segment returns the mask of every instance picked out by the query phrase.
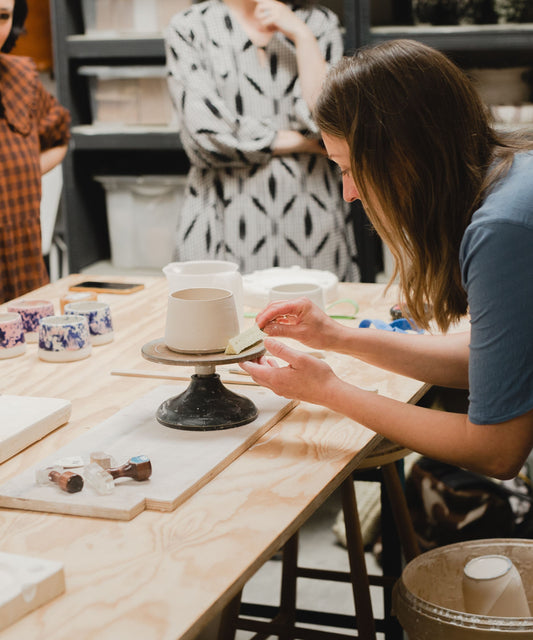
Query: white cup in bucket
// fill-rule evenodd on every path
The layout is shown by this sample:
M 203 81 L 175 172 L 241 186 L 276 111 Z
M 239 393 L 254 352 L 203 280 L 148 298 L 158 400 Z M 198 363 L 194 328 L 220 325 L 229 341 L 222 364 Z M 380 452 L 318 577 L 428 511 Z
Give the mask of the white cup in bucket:
M 167 264 L 162 270 L 166 277 L 170 293 L 183 289 L 204 287 L 228 289 L 233 293 L 240 327 L 244 312 L 242 276 L 238 270 L 237 263 L 219 260 L 199 260 L 195 261 L 174 262 Z
M 487 616 L 508 617 L 530 617 L 529 607 L 521 577 L 515 565 L 507 556 L 492 554 L 477 557 L 472 559 L 464 566 L 463 583 L 462 582 L 465 611 L 469 613 Z
M 167 312 L 164 343 L 170 350 L 182 353 L 199 354 L 224 352 L 229 340 L 240 333 L 234 295 L 230 290 L 217 288 L 198 287 L 175 291 L 169 294 Z

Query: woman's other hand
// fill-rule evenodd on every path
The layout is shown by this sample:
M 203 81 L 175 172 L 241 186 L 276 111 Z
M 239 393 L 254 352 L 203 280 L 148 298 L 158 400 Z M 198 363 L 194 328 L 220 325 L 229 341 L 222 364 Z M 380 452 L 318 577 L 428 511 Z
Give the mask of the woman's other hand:
M 267 349 L 271 355 L 286 362 L 287 366 L 281 366 L 272 357 L 264 356 L 256 361 L 247 361 L 240 363 L 241 368 L 249 374 L 256 383 L 272 390 L 276 394 L 287 398 L 300 400 L 318 404 L 326 404 L 327 398 L 332 392 L 339 380 L 327 363 L 312 356 L 293 349 L 275 340 L 268 338 L 264 342 Z

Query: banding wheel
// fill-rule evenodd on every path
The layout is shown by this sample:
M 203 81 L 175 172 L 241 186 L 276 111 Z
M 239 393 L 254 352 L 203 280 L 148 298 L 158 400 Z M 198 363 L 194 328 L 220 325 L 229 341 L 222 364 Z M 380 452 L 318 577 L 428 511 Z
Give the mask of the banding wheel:
M 226 355 L 222 353 L 198 354 L 188 354 L 171 351 L 161 339 L 145 344 L 142 349 L 142 355 L 148 360 L 165 364 L 188 366 L 194 366 L 195 372 L 191 377 L 191 382 L 185 391 L 164 401 L 157 410 L 156 419 L 162 424 L 171 428 L 196 431 L 218 430 L 236 427 L 252 422 L 258 415 L 257 407 L 250 399 L 227 389 L 216 372 L 216 365 L 234 363 L 258 358 L 266 352 L 262 343 L 249 348 L 237 355 Z

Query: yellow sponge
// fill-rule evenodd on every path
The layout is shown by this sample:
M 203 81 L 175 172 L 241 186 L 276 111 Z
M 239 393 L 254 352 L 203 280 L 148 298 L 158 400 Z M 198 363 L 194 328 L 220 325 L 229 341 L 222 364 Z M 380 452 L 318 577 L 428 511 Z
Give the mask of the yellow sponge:
M 225 352 L 226 355 L 236 355 L 259 342 L 267 335 L 255 324 L 229 340 Z

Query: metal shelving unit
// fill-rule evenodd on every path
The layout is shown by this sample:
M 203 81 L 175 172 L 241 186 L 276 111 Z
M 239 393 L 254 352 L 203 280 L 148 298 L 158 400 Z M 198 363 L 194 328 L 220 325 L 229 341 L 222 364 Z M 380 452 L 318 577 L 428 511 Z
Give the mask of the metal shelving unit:
M 89 85 L 87 79 L 78 74 L 78 68 L 85 64 L 112 65 L 165 65 L 164 37 L 151 34 L 145 37 L 96 37 L 84 34 L 82 0 L 51 0 L 51 18 L 54 48 L 54 62 L 58 99 L 70 110 L 72 121 L 72 139 L 68 154 L 63 163 L 62 223 L 69 256 L 69 270 L 74 273 L 92 264 L 111 257 L 107 223 L 105 193 L 102 187 L 93 180 L 93 176 L 109 174 L 139 175 L 144 174 L 182 174 L 187 172 L 189 166 L 176 129 L 163 127 L 113 127 L 91 126 Z

